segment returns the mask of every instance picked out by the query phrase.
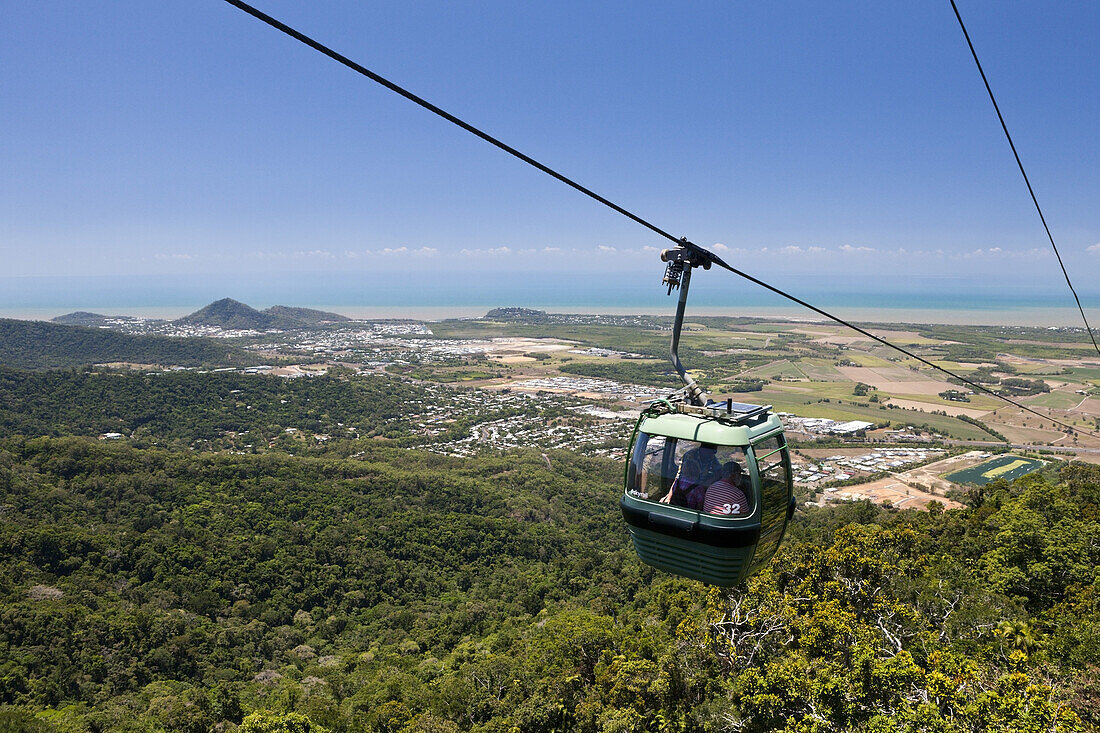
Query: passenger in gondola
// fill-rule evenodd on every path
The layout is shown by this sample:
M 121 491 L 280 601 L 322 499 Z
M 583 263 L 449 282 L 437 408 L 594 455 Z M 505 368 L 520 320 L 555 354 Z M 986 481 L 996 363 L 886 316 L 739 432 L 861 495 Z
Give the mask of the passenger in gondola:
M 683 457 L 676 477 L 668 493 L 659 502 L 698 510 L 702 508 L 707 487 L 722 476 L 722 466 L 717 458 L 717 446 L 704 443 L 687 451 Z
M 736 461 L 730 461 L 723 465 L 722 478 L 712 484 L 706 489 L 702 505 L 702 510 L 708 513 L 719 515 L 733 516 L 749 514 L 750 510 L 747 497 L 741 487 L 742 477 L 742 468 Z

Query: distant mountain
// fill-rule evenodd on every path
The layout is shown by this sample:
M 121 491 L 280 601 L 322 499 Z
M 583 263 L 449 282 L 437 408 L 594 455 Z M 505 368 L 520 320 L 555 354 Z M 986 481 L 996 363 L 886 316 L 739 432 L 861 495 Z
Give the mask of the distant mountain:
M 266 309 L 262 312 L 286 322 L 292 322 L 303 325 L 318 325 L 335 322 L 347 322 L 353 320 L 345 316 L 338 314 L 309 308 L 275 305 Z
M 0 319 L 0 365 L 23 369 L 40 369 L 69 367 L 100 363 L 124 362 L 184 366 L 242 366 L 260 364 L 260 357 L 215 339 L 168 337 L 124 334 L 104 328 L 75 326 L 39 321 Z
M 90 327 L 97 327 L 107 325 L 108 321 L 135 320 L 129 316 L 107 316 L 96 313 L 81 311 L 61 315 L 51 319 L 51 322 L 63 325 L 85 326 Z
M 314 309 L 276 305 L 262 311 L 230 298 L 225 298 L 214 302 L 191 314 L 175 321 L 180 324 L 213 326 L 228 329 L 255 330 L 307 328 L 328 323 L 351 321 L 347 317 Z

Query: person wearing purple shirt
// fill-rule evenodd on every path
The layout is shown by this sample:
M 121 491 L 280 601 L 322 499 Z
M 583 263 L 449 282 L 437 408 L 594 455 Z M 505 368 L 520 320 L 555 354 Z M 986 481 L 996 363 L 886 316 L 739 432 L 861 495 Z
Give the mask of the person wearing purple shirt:
M 744 492 L 740 487 L 742 475 L 741 467 L 736 461 L 729 461 L 723 467 L 722 478 L 707 487 L 702 503 L 702 510 L 712 514 L 730 516 L 736 516 L 748 514 L 751 508 Z
M 717 457 L 717 445 L 702 443 L 684 453 L 679 470 L 667 495 L 661 498 L 660 502 L 697 510 L 701 509 L 706 488 L 717 478 L 723 475 L 722 466 Z

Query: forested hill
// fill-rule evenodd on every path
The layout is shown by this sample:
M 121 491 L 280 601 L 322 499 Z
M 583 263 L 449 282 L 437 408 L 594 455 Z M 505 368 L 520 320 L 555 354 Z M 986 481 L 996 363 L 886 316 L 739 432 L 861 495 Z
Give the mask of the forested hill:
M 365 439 L 345 452 L 355 458 L 173 452 L 76 439 L 10 439 L 0 441 L 0 702 L 0 730 L 77 731 L 229 731 L 249 716 L 241 731 L 792 731 L 1085 731 L 1100 727 L 1100 545 L 1100 468 L 1078 465 L 974 491 L 971 508 L 947 513 L 885 513 L 868 503 L 799 514 L 794 531 L 770 569 L 736 592 L 722 592 L 649 570 L 635 560 L 618 516 L 619 464 L 550 452 L 552 471 L 537 450 L 464 460 L 406 451 Z
M 276 318 L 281 322 L 292 323 L 299 327 L 320 325 L 330 323 L 341 323 L 351 321 L 348 317 L 334 313 L 310 308 L 276 305 L 265 309 L 263 312 Z
M 115 315 L 111 316 L 85 311 L 78 311 L 61 315 L 51 318 L 50 322 L 63 325 L 67 325 L 93 327 L 108 326 L 112 321 L 133 321 L 137 319 L 127 316 L 121 316 Z
M 176 320 L 178 324 L 210 326 L 228 329 L 243 329 L 263 331 L 269 329 L 291 329 L 311 327 L 328 323 L 337 323 L 349 321 L 347 317 L 338 314 L 307 308 L 275 305 L 262 311 L 230 298 L 225 298 L 211 303 L 197 311 Z
M 198 374 L 191 372 L 150 373 L 130 370 L 77 371 L 57 370 L 33 372 L 0 368 L 0 436 L 19 434 L 26 436 L 96 435 L 115 431 L 148 445 L 222 449 L 254 445 L 266 448 L 270 441 L 287 436 L 286 429 L 326 435 L 335 440 L 357 435 L 396 438 L 408 435 L 405 402 L 423 398 L 423 388 L 388 376 L 351 380 L 329 375 L 305 380 L 229 372 Z
M 89 328 L 38 321 L 0 319 L 0 365 L 22 369 L 42 369 L 70 367 L 101 363 L 121 362 L 189 366 L 214 365 L 238 366 L 259 364 L 258 358 L 241 349 L 214 339 L 129 335 L 102 328 Z

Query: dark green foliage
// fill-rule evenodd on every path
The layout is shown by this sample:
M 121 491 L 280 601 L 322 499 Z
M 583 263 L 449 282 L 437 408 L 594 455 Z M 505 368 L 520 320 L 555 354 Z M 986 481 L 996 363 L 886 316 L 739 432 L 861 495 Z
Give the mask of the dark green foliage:
M 762 391 L 766 381 L 762 379 L 740 379 L 733 382 L 729 385 L 729 391 L 738 393 Z
M 549 320 L 549 315 L 545 311 L 521 307 L 501 307 L 489 310 L 484 317 L 487 320 L 491 320 L 509 322 L 533 322 L 540 323 Z
M 70 367 L 101 363 L 124 362 L 185 366 L 220 365 L 246 366 L 262 363 L 257 357 L 224 341 L 211 339 L 129 335 L 106 329 L 63 325 L 39 321 L 0 319 L 0 365 L 20 369 L 42 369 Z
M 620 466 L 552 453 L 553 472 L 536 452 L 465 461 L 364 443 L 360 460 L 218 455 L 147 450 L 81 439 L 12 439 L 0 445 L 0 705 L 0 722 L 35 730 L 205 730 L 246 719 L 253 730 L 649 730 L 775 730 L 1080 730 L 1098 724 L 1095 687 L 1086 683 L 1100 663 L 1100 594 L 1094 569 L 1100 560 L 1100 468 L 1067 466 L 1055 486 L 1039 474 L 977 488 L 970 509 L 944 513 L 885 512 L 867 503 L 801 513 L 775 563 L 745 589 L 726 594 L 652 572 L 633 559 L 615 508 Z
M 674 388 L 682 383 L 667 361 L 618 360 L 613 362 L 573 362 L 560 365 L 559 371 L 570 374 L 613 380 L 622 383 L 629 383 Z
M 967 394 L 957 390 L 948 390 L 938 393 L 938 396 L 948 401 L 965 402 L 970 402 L 971 400 Z
M 146 442 L 191 444 L 197 441 L 212 442 L 215 446 L 264 449 L 289 428 L 341 438 L 371 435 L 399 437 L 408 433 L 404 417 L 408 403 L 423 397 L 421 388 L 386 377 L 353 378 L 322 377 L 291 379 L 229 372 L 204 374 L 107 371 L 98 373 L 70 371 L 24 372 L 0 368 L 0 435 L 95 435 L 114 431 Z
M 1006 378 L 1001 380 L 1001 393 L 1013 396 L 1021 396 L 1051 392 L 1051 387 L 1042 380 L 1030 380 L 1022 378 Z

